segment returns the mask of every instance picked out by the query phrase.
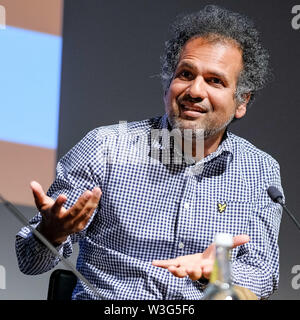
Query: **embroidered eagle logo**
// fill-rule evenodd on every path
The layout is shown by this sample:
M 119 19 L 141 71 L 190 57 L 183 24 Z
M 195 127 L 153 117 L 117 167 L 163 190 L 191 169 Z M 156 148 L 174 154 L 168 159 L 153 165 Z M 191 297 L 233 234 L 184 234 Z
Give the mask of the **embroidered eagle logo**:
M 219 213 L 221 213 L 225 212 L 227 205 L 225 202 L 224 204 L 218 203 L 218 209 Z

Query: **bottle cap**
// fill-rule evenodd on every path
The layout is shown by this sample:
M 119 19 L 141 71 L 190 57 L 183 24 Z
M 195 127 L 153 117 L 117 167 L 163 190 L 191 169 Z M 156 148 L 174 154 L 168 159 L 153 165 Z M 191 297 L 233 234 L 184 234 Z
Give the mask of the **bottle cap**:
M 215 235 L 215 242 L 216 246 L 222 246 L 230 248 L 233 246 L 233 239 L 232 235 L 225 233 L 219 233 Z

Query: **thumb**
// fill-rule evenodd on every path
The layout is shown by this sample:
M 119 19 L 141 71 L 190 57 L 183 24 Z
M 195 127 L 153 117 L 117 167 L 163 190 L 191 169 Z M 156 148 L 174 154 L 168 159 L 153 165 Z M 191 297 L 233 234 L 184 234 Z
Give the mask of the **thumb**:
M 232 248 L 237 248 L 235 247 L 240 246 L 244 244 L 249 242 L 250 241 L 250 237 L 248 235 L 244 234 L 240 235 L 238 235 L 233 237 L 233 244 Z
M 38 182 L 34 181 L 33 180 L 30 184 L 30 186 L 32 190 L 35 202 L 36 205 L 39 210 L 41 210 L 42 206 L 47 205 L 48 205 L 54 201 L 48 197 L 47 196 L 44 191 L 42 187 Z
M 216 248 L 215 243 L 211 243 L 205 250 L 202 254 L 203 259 L 207 259 L 212 258 L 215 256 L 215 252 Z
M 248 235 L 244 234 L 240 235 L 238 235 L 233 237 L 233 244 L 232 248 L 237 248 L 235 247 L 240 246 L 250 241 L 250 237 Z M 215 243 L 211 243 L 203 253 L 203 258 L 208 259 L 206 258 L 211 258 L 215 256 L 215 250 L 216 248 Z

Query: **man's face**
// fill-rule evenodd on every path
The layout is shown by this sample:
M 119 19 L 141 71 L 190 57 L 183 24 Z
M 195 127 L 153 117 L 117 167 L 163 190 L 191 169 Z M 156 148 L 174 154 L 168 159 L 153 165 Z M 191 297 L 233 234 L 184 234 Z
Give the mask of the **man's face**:
M 173 79 L 167 92 L 164 98 L 166 111 L 172 128 L 187 129 L 203 129 L 205 138 L 223 133 L 225 129 L 234 117 L 239 118 L 243 117 L 246 112 L 246 102 L 238 106 L 235 98 L 235 94 L 238 77 L 242 69 L 242 55 L 241 50 L 233 43 L 229 42 L 212 42 L 202 38 L 196 38 L 188 41 L 183 48 L 181 54 Z

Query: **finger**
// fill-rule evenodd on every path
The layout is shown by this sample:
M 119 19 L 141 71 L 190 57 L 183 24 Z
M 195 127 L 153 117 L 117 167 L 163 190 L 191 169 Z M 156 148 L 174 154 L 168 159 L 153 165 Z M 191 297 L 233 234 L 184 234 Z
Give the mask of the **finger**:
M 66 212 L 66 216 L 71 218 L 75 217 L 80 214 L 80 213 L 83 209 L 88 201 L 91 197 L 92 196 L 92 192 L 88 190 L 83 193 L 72 207 Z
M 250 241 L 250 237 L 248 235 L 244 234 L 240 235 L 238 235 L 234 237 L 233 238 L 233 244 L 232 248 L 236 248 L 236 247 L 244 244 L 249 242 Z
M 204 259 L 213 259 L 211 258 L 215 257 L 215 252 L 216 248 L 215 243 L 211 243 L 213 244 L 210 244 L 208 248 L 203 252 L 202 257 Z
M 186 269 L 183 267 L 170 266 L 169 268 L 168 266 L 168 271 L 169 271 L 175 276 L 181 278 L 186 277 L 188 275 Z
M 53 205 L 51 211 L 53 214 L 58 215 L 61 211 L 63 206 L 67 200 L 67 197 L 64 195 L 59 195 Z
M 207 265 L 203 267 L 202 272 L 202 276 L 207 279 L 210 279 L 210 277 L 213 267 L 212 265 Z
M 86 203 L 82 210 L 79 213 L 76 217 L 75 222 L 78 223 L 83 222 L 83 223 L 88 221 L 97 207 L 99 203 L 102 193 L 100 188 L 97 187 L 93 189 L 88 201 Z
M 195 265 L 196 266 L 191 266 L 186 268 L 186 271 L 191 280 L 197 280 L 201 278 L 202 274 L 202 270 L 201 266 Z
M 38 182 L 34 181 L 33 180 L 30 184 L 30 186 L 32 190 L 36 206 L 41 211 L 43 206 L 52 204 L 55 202 L 51 198 L 46 195 L 42 187 Z
M 179 263 L 177 259 L 169 259 L 167 260 L 154 260 L 152 261 L 152 265 L 163 268 L 168 268 L 172 266 L 177 267 L 179 267 Z

